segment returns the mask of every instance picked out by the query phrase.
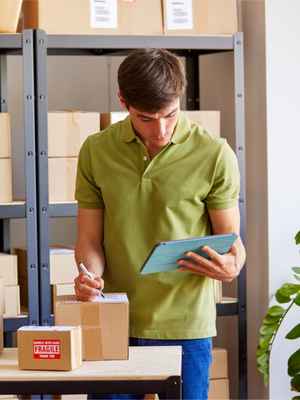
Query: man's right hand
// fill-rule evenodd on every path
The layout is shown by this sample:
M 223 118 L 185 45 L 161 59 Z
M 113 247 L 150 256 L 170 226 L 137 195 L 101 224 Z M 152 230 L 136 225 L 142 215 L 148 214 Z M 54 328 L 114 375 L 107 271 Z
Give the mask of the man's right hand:
M 75 292 L 77 300 L 84 301 L 92 301 L 100 294 L 104 287 L 104 280 L 98 276 L 94 275 L 93 273 L 94 279 L 89 278 L 87 275 L 81 272 L 74 280 L 75 286 Z

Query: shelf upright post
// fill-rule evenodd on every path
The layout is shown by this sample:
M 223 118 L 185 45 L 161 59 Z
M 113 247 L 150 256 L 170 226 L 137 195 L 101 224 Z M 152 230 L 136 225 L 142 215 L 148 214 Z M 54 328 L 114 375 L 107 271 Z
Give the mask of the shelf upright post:
M 186 98 L 186 110 L 199 110 L 200 108 L 199 80 L 199 57 L 198 52 L 190 50 L 189 51 L 185 58 L 186 62 L 186 75 L 187 79 Z
M 33 30 L 24 30 L 22 35 L 23 57 L 23 74 L 24 128 L 25 150 L 25 175 L 26 207 L 26 230 L 27 252 L 28 295 L 28 323 L 31 325 L 39 325 L 39 290 L 38 267 L 37 227 L 37 201 L 36 178 L 35 121 L 34 95 L 34 71 Z
M 51 307 L 50 272 L 49 247 L 49 223 L 48 219 L 49 215 L 48 192 L 48 90 L 47 67 L 47 36 L 45 32 L 41 30 L 36 30 L 34 41 L 35 52 L 36 92 L 36 116 L 37 138 L 37 144 L 36 148 L 37 154 L 37 183 L 38 191 L 37 195 L 38 203 L 38 242 L 40 290 L 40 325 L 50 325 Z
M 244 62 L 243 39 L 243 33 L 239 32 L 234 35 L 234 90 L 235 112 L 235 144 L 241 177 L 241 185 L 239 205 L 241 218 L 241 237 L 244 243 L 246 243 L 246 186 L 245 181 L 246 177 L 245 168 L 246 163 L 245 144 L 245 107 Z M 238 299 L 239 297 L 238 309 L 239 350 L 239 399 L 247 399 L 247 337 L 246 292 L 246 265 L 241 272 L 238 281 Z

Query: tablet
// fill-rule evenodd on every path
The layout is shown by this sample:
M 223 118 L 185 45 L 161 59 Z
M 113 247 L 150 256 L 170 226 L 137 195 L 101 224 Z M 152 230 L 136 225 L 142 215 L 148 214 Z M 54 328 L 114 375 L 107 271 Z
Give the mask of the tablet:
M 200 250 L 204 246 L 208 246 L 220 254 L 224 254 L 228 252 L 238 236 L 234 233 L 229 233 L 231 234 L 216 235 L 200 237 L 196 237 L 180 240 L 174 240 L 156 243 L 143 265 L 140 271 L 141 274 L 146 274 L 171 271 L 178 269 L 179 265 L 175 262 L 181 258 L 187 258 L 184 253 L 191 251 L 196 253 L 208 259 L 209 259 L 208 255 Z

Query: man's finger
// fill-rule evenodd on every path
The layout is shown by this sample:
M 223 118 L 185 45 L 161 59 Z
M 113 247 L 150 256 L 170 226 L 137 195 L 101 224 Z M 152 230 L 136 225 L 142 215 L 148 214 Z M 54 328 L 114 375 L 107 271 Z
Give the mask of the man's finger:
M 200 249 L 205 252 L 210 258 L 212 260 L 220 264 L 222 263 L 222 256 L 214 250 L 208 246 L 205 246 Z

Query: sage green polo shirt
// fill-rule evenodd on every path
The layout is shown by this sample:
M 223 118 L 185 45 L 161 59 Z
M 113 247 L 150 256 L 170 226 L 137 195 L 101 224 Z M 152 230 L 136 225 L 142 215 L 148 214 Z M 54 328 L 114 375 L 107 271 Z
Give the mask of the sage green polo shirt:
M 104 277 L 106 291 L 127 292 L 130 303 L 130 333 L 131 337 L 166 339 L 181 339 L 210 337 L 216 334 L 215 322 L 216 312 L 213 279 L 197 276 L 189 272 L 167 272 L 148 275 L 142 275 L 138 272 L 152 248 L 157 242 L 206 235 L 212 233 L 207 210 L 232 208 L 237 205 L 239 190 L 239 172 L 235 154 L 224 139 L 214 138 L 199 126 L 192 123 L 181 112 L 171 142 L 166 146 L 151 160 L 144 145 L 135 134 L 129 117 L 88 138 L 81 148 L 78 165 L 76 195 L 79 207 L 90 209 L 104 208 L 104 247 L 106 262 Z

